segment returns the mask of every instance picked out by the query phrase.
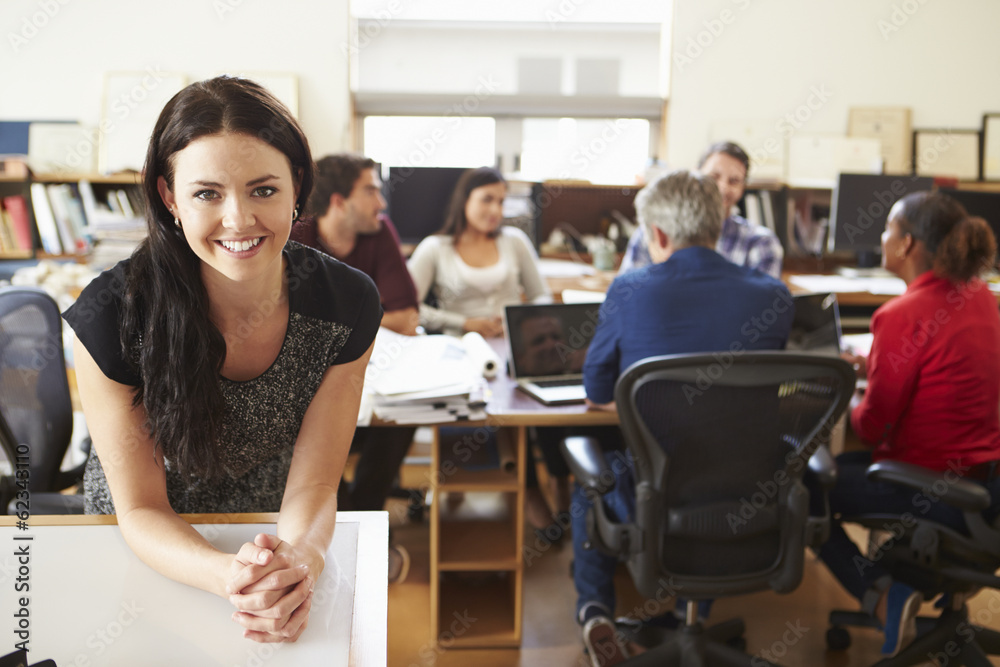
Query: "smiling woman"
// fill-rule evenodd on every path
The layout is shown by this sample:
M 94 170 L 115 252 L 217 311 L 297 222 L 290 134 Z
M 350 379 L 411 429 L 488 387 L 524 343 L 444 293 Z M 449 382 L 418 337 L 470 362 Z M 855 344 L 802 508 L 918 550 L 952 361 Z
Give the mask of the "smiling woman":
M 115 514 L 129 546 L 151 567 L 171 578 L 227 597 L 236 609 L 233 618 L 256 641 L 295 641 L 307 625 L 313 585 L 322 571 L 336 516 L 336 493 L 354 430 L 364 373 L 381 316 L 378 292 L 365 275 L 288 239 L 293 219 L 312 191 L 313 165 L 305 136 L 285 107 L 259 85 L 247 80 L 220 77 L 188 86 L 169 101 L 159 116 L 149 144 L 143 178 L 149 235 L 132 256 L 95 280 L 64 316 L 79 338 L 74 348 L 82 403 L 95 448 L 84 479 L 87 512 Z M 177 514 L 279 511 L 277 535 L 261 535 L 234 554 L 217 551 Z

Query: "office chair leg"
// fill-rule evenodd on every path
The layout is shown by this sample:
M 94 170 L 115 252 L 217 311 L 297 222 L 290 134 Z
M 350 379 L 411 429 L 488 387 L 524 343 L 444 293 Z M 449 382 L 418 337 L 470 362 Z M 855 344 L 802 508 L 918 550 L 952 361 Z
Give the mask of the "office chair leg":
M 987 628 L 977 627 L 976 642 L 990 655 L 1000 655 L 1000 632 Z
M 711 640 L 722 643 L 728 644 L 742 638 L 745 632 L 745 622 L 740 618 L 735 618 L 715 624 L 705 629 L 706 634 Z
M 655 650 L 651 650 L 628 659 L 627 663 L 628 667 L 662 667 L 666 666 L 687 667 L 687 663 L 683 662 L 685 658 L 682 647 L 676 644 L 671 644 L 666 646 L 660 647 Z
M 709 665 L 723 665 L 726 667 L 781 667 L 771 662 L 759 656 L 752 656 L 724 644 L 714 643 L 707 643 L 705 647 L 705 653 Z
M 946 612 L 934 629 L 927 633 L 919 635 L 913 642 L 894 657 L 884 659 L 875 665 L 882 667 L 901 667 L 915 665 L 922 665 L 935 656 L 940 656 L 946 661 L 942 664 L 951 665 L 956 664 L 950 661 L 954 658 L 943 651 L 944 647 L 957 645 L 958 630 L 959 626 L 967 623 L 967 616 L 963 611 L 957 612 Z
M 962 663 L 968 667 L 992 667 L 992 663 L 987 655 L 980 646 L 975 643 L 970 643 L 965 645 L 961 653 Z

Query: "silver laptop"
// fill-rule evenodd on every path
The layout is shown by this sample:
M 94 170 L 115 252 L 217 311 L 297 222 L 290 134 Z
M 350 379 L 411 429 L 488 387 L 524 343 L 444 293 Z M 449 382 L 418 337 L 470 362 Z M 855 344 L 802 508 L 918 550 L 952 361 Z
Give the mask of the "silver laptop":
M 836 295 L 832 293 L 793 294 L 795 312 L 786 349 L 792 351 L 806 352 L 827 356 L 839 357 L 842 350 L 842 332 Z
M 594 303 L 563 304 L 513 305 L 505 307 L 504 319 L 505 337 L 507 342 L 510 373 L 520 389 L 546 405 L 581 403 L 585 400 L 582 369 L 587 350 L 596 329 L 600 304 Z

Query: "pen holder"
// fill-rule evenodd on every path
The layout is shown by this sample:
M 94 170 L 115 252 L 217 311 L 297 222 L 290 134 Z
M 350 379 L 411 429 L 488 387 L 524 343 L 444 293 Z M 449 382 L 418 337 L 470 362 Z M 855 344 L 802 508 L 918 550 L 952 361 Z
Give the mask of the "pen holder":
M 600 238 L 593 241 L 591 245 L 590 250 L 592 257 L 592 263 L 595 269 L 602 271 L 610 271 L 614 269 L 615 257 L 615 247 L 613 242 L 605 238 Z

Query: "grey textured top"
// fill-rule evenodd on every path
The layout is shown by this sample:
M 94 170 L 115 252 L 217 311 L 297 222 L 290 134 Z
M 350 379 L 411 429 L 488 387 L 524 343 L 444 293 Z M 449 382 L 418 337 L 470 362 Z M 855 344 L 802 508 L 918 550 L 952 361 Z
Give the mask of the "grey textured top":
M 527 301 L 539 303 L 551 302 L 551 293 L 537 266 L 538 257 L 526 234 L 515 227 L 503 226 L 496 240 L 499 257 L 499 264 L 483 269 L 467 266 L 456 251 L 451 236 L 435 235 L 425 238 L 412 253 L 408 266 L 417 291 L 421 323 L 430 330 L 442 330 L 446 333 L 462 334 L 465 318 L 476 317 L 501 316 L 505 305 L 522 303 L 522 293 Z M 438 309 L 422 303 L 431 290 L 439 303 Z M 475 285 L 470 278 L 480 273 L 494 275 Z
M 365 352 L 373 340 L 382 315 L 377 291 L 368 276 L 315 250 L 290 242 L 284 250 L 289 269 L 289 319 L 283 346 L 271 367 L 254 379 L 238 382 L 219 377 L 227 408 L 219 438 L 226 470 L 221 479 L 184 479 L 166 462 L 167 490 L 171 507 L 178 513 L 274 512 L 279 510 L 295 442 L 303 418 L 329 366 L 355 360 Z M 64 315 L 104 373 L 111 379 L 135 386 L 141 381 L 124 361 L 118 341 L 119 309 L 126 260 L 94 280 Z M 114 506 L 98 456 L 91 454 L 84 480 L 86 511 L 92 514 L 114 514 Z M 110 289 L 116 295 L 110 307 L 95 310 L 94 303 Z

